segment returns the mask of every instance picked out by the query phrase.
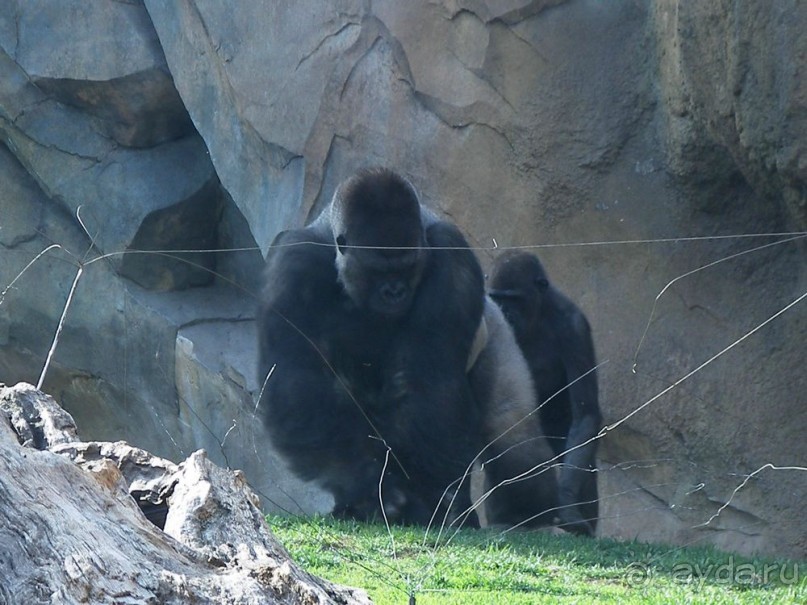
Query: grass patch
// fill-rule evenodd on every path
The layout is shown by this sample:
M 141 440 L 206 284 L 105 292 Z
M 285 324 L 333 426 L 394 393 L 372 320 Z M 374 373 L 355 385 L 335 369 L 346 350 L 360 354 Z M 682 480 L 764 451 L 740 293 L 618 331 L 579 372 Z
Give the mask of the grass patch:
M 271 529 L 303 568 L 330 581 L 364 588 L 377 604 L 406 605 L 413 594 L 418 605 L 437 604 L 483 605 L 496 604 L 576 603 L 665 604 L 673 603 L 736 604 L 807 603 L 807 564 L 793 561 L 742 557 L 706 547 L 682 548 L 603 539 L 597 540 L 539 532 L 512 532 L 503 536 L 492 530 L 462 530 L 447 544 L 436 547 L 432 534 L 424 541 L 424 529 L 393 527 L 391 537 L 383 525 L 339 521 L 329 518 L 267 517 Z

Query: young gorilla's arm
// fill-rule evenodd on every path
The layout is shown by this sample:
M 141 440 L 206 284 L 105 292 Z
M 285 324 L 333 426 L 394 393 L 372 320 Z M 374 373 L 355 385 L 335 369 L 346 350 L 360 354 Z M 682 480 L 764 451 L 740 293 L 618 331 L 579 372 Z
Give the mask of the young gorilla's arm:
M 571 304 L 560 309 L 560 352 L 567 375 L 571 420 L 565 446 L 567 452 L 563 458 L 559 482 L 559 515 L 567 530 L 593 536 L 597 513 L 596 464 L 595 459 L 598 442 L 592 439 L 600 429 L 602 420 L 598 400 L 598 388 L 595 368 L 596 360 L 589 325 L 584 315 Z M 583 511 L 593 518 L 583 517 Z M 585 504 L 591 498 L 594 502 Z

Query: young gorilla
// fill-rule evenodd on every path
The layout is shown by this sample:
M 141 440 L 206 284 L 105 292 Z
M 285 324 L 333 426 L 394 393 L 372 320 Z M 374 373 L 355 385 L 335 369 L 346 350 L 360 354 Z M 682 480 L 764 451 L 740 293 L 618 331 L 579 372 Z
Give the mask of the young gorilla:
M 316 481 L 335 496 L 334 515 L 362 519 L 380 518 L 379 486 L 380 482 L 386 517 L 399 523 L 428 523 L 433 512 L 448 501 L 443 491 L 460 477 L 478 450 L 481 424 L 466 367 L 483 311 L 484 283 L 481 267 L 458 229 L 422 208 L 411 184 L 389 170 L 375 169 L 358 173 L 339 187 L 330 204 L 311 226 L 279 233 L 269 251 L 262 300 L 258 318 L 261 384 L 268 376 L 261 404 L 272 440 L 300 477 Z M 463 482 L 454 504 L 460 512 L 469 505 L 468 481 Z
M 518 342 L 530 367 L 541 406 L 540 411 L 541 423 L 556 456 L 570 450 L 563 456 L 559 482 L 559 517 L 563 528 L 579 534 L 594 535 L 598 516 L 598 498 L 595 461 L 597 441 L 581 446 L 595 436 L 601 427 L 602 420 L 599 406 L 596 373 L 591 371 L 597 365 L 588 320 L 575 304 L 550 284 L 538 258 L 529 253 L 510 251 L 498 257 L 493 267 L 489 294 L 501 307 L 514 330 Z

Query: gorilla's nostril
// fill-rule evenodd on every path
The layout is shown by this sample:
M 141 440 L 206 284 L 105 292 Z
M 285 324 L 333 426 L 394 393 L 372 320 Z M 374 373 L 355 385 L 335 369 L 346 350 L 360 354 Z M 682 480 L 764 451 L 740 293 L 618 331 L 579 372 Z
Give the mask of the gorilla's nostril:
M 383 285 L 380 292 L 383 299 L 389 303 L 396 303 L 401 301 L 405 297 L 406 291 L 406 286 L 401 282 L 391 282 Z

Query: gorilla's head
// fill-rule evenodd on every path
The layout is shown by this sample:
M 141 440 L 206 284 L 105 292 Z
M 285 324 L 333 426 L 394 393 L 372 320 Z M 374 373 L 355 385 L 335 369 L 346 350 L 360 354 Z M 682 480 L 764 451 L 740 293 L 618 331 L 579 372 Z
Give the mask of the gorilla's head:
M 528 334 L 540 319 L 542 306 L 549 284 L 546 274 L 539 260 L 534 254 L 513 250 L 504 253 L 495 260 L 491 273 L 489 295 L 498 303 L 517 334 Z
M 388 319 L 400 318 L 408 312 L 412 305 L 426 260 L 425 239 L 418 196 L 411 184 L 402 177 L 388 170 L 377 168 L 362 171 L 344 182 L 335 192 L 331 205 L 331 224 L 336 245 L 336 262 L 339 280 L 350 299 L 360 308 Z

